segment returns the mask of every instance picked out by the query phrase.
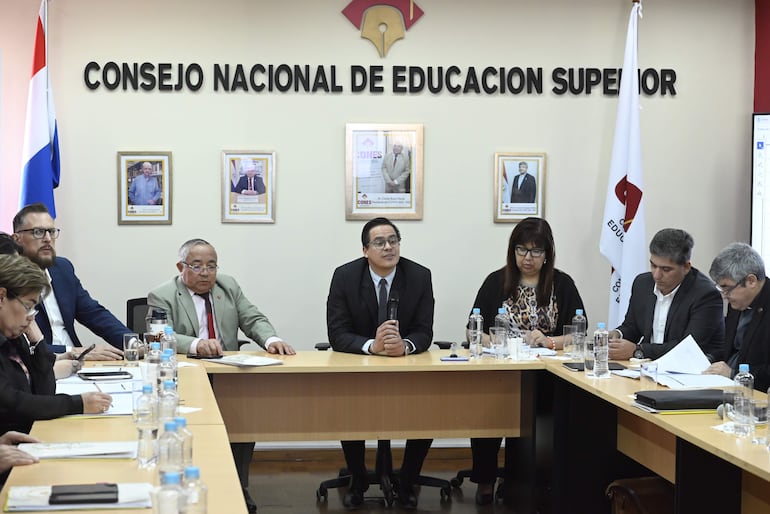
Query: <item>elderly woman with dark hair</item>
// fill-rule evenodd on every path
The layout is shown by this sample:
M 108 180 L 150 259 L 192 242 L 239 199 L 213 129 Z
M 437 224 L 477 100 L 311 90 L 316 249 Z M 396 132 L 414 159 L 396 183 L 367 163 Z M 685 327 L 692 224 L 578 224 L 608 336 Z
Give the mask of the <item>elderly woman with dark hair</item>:
M 106 412 L 111 403 L 111 397 L 104 393 L 90 392 L 79 395 L 54 394 L 56 388 L 53 367 L 55 357 L 44 343 L 31 346 L 23 334 L 34 319 L 41 295 L 49 290 L 48 282 L 42 270 L 24 256 L 0 255 L 0 433 L 12 430 L 28 432 L 34 420 L 51 419 L 66 415 L 83 413 L 92 414 Z
M 473 306 L 479 308 L 484 319 L 484 338 L 488 338 L 488 333 L 501 306 L 505 308 L 506 315 L 519 329 L 531 331 L 529 344 L 562 350 L 564 341 L 563 326 L 569 324 L 577 309 L 583 309 L 583 302 L 571 276 L 555 268 L 555 248 L 551 227 L 544 219 L 529 217 L 518 223 L 512 232 L 509 241 L 506 266 L 488 275 L 477 294 Z M 482 505 L 492 503 L 497 469 L 497 455 L 501 442 L 501 438 L 471 438 L 473 461 L 471 481 L 478 484 L 475 503 Z M 506 468 L 513 466 L 510 452 L 506 452 Z

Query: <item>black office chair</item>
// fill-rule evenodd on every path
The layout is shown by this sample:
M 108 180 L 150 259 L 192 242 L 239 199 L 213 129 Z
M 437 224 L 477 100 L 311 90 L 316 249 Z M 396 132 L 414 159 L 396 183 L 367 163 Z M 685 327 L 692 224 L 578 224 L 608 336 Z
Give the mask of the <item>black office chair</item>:
M 126 317 L 126 325 L 134 332 L 141 336 L 147 329 L 146 318 L 149 308 L 147 302 L 147 297 L 143 297 L 137 298 L 128 299 L 126 303 L 127 312 Z
M 364 498 L 364 502 L 374 502 L 391 507 L 394 501 L 394 493 L 398 484 L 391 483 L 390 477 L 393 476 L 398 481 L 398 471 L 393 472 L 391 445 L 390 440 L 378 440 L 375 469 L 368 472 L 367 481 L 369 485 L 379 485 L 382 492 L 382 497 L 374 497 L 368 496 Z M 326 480 L 321 482 L 316 492 L 317 500 L 322 501 L 328 501 L 328 489 L 347 487 L 351 479 L 350 471 L 341 467 L 336 478 Z M 442 501 L 451 501 L 451 483 L 447 480 L 423 475 L 419 475 L 415 480 L 414 485 L 433 487 L 439 487 Z M 320 351 L 326 351 L 330 349 L 330 343 L 325 342 L 315 344 L 315 348 Z

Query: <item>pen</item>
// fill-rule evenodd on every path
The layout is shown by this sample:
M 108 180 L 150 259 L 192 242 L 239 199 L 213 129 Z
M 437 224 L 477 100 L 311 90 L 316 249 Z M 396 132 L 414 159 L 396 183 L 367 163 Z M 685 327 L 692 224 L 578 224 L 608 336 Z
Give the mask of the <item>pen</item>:
M 715 408 L 710 410 L 676 410 L 668 411 L 662 410 L 658 412 L 661 414 L 716 414 Z

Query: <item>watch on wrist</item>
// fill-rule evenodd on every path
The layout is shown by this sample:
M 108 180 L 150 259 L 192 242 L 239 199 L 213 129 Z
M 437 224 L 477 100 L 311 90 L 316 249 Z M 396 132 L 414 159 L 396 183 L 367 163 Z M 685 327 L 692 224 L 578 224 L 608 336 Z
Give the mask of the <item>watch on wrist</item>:
M 633 354 L 633 357 L 639 359 L 644 359 L 644 353 L 641 346 L 641 343 L 637 343 L 636 348 Z

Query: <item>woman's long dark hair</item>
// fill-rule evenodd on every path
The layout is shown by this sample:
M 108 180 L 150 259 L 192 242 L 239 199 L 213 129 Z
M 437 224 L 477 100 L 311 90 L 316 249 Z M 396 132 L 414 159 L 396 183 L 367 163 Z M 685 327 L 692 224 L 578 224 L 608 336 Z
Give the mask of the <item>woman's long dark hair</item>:
M 514 302 L 518 299 L 518 288 L 522 274 L 516 264 L 515 246 L 524 245 L 528 243 L 545 250 L 545 260 L 540 272 L 536 293 L 538 306 L 545 306 L 549 304 L 553 286 L 555 252 L 553 236 L 550 225 L 543 219 L 529 216 L 517 224 L 510 236 L 507 254 L 507 262 L 504 275 L 504 293 L 506 298 L 513 298 Z

